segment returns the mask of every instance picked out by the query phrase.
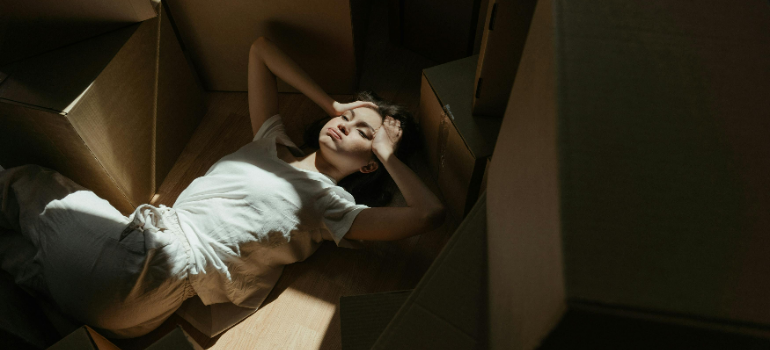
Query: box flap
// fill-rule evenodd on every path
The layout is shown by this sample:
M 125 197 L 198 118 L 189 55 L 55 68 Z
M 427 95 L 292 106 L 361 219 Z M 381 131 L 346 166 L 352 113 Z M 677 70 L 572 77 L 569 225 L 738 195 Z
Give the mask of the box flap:
M 183 330 L 181 326 L 177 326 L 175 329 L 145 349 L 148 350 L 202 350 L 203 348 L 196 342 Z
M 140 25 L 136 24 L 83 41 L 27 59 L 0 67 L 0 71 L 7 76 L 0 86 L 0 101 L 6 100 L 32 107 L 61 113 L 68 109 L 90 86 L 137 29 Z
M 0 1 L 0 32 L 3 36 L 0 40 L 0 66 L 24 59 L 130 25 L 156 16 L 149 0 L 69 0 L 65 1 L 55 0 L 37 0 L 35 1 Z
M 390 322 L 409 296 L 413 290 L 407 290 L 352 296 L 344 296 L 340 298 L 340 315 L 342 350 L 369 350 Z
M 485 192 L 454 234 L 401 308 L 371 349 L 482 349 L 486 343 L 487 315 L 487 284 L 486 195 Z
M 452 121 L 469 149 L 476 158 L 491 156 L 501 122 L 501 118 L 476 117 L 472 116 L 472 109 L 475 73 L 478 55 L 469 57 L 426 69 L 423 72 L 445 111 Z

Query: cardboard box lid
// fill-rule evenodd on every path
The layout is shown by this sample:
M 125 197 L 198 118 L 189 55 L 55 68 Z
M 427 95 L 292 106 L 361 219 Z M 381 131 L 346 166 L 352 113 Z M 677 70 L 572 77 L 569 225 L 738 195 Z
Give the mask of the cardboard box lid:
M 0 84 L 0 101 L 22 104 L 29 107 L 47 110 L 62 114 L 66 114 L 105 68 L 138 28 L 140 24 L 135 24 L 117 30 L 27 59 L 0 67 L 0 71 L 8 76 Z
M 487 313 L 487 298 L 486 197 L 485 192 L 454 234 L 401 308 L 371 349 L 472 349 L 483 348 L 486 343 Z
M 35 1 L 0 1 L 0 66 L 1 66 L 92 37 L 135 23 L 143 21 L 156 16 L 152 8 L 150 0 L 70 0 L 66 1 L 52 0 L 37 0 Z
M 412 290 L 406 290 L 351 296 L 344 296 L 340 298 L 340 315 L 342 350 L 369 350 L 411 294 Z
M 469 57 L 426 69 L 423 72 L 444 110 L 453 122 L 468 148 L 476 158 L 491 156 L 496 141 L 501 121 L 501 118 L 489 118 L 472 116 L 472 107 L 475 75 L 478 55 Z
M 117 346 L 112 343 L 94 330 L 88 326 L 83 326 L 48 348 L 48 350 L 120 350 Z

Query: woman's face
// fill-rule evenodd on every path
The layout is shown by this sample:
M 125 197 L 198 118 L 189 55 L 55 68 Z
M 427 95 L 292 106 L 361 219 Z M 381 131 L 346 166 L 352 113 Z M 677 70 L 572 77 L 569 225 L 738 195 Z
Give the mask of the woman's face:
M 330 119 L 323 127 L 319 136 L 319 147 L 325 158 L 338 168 L 353 169 L 358 169 L 370 163 L 375 157 L 372 151 L 372 142 L 376 131 L 382 124 L 382 118 L 375 110 L 364 107 L 360 107 L 353 110 L 348 110 L 341 116 Z

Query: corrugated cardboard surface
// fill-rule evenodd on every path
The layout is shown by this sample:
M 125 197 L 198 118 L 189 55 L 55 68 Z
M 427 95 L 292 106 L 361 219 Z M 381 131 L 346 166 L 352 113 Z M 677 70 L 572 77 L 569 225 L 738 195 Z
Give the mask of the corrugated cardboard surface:
M 68 107 L 81 96 L 108 65 L 139 27 L 139 23 L 85 40 L 60 49 L 49 51 L 28 59 L 2 66 L 0 70 L 9 76 L 0 85 L 0 101 L 11 101 L 60 113 L 69 111 Z
M 182 50 L 169 18 L 167 7 L 160 6 L 160 26 L 158 50 L 157 102 L 155 140 L 155 189 L 159 187 L 168 174 L 199 124 L 206 112 L 205 97 L 203 90 L 198 81 L 195 71 Z
M 486 22 L 485 19 L 489 17 L 490 11 L 491 10 L 490 3 L 495 2 L 492 0 L 480 0 L 479 2 L 478 17 L 476 25 L 474 42 L 474 46 L 472 54 L 480 54 L 484 34 L 486 26 Z
M 450 209 L 458 217 L 463 217 L 477 200 L 487 158 L 492 152 L 492 147 L 496 138 L 501 120 L 497 118 L 480 118 L 471 116 L 471 107 L 473 87 L 472 83 L 477 56 L 471 57 L 424 70 L 421 91 L 419 118 L 426 142 L 429 166 L 435 175 Z
M 246 91 L 249 47 L 258 36 L 266 36 L 291 57 L 324 89 L 331 94 L 349 94 L 357 85 L 356 63 L 352 22 L 351 4 L 349 0 L 317 1 L 308 0 L 254 1 L 240 0 L 224 2 L 204 1 L 184 1 L 175 0 L 167 2 L 181 35 L 185 47 L 189 52 L 207 90 L 224 91 Z M 281 84 L 278 91 L 290 91 L 287 84 Z
M 83 140 L 67 119 L 59 114 L 8 103 L 0 103 L 0 164 L 7 168 L 28 164 L 36 164 L 56 170 L 79 184 L 92 190 L 123 213 L 130 213 L 134 208 L 123 193 L 118 188 L 104 168 L 85 145 Z
M 494 154 L 490 162 L 487 189 L 489 271 L 490 349 L 534 349 L 558 322 L 566 308 L 562 251 L 559 169 L 557 134 L 558 116 L 556 93 L 556 72 L 553 41 L 554 34 L 553 7 L 550 1 L 540 1 L 535 10 L 532 24 L 500 132 Z
M 114 0 L 110 1 L 90 0 L 69 0 L 65 2 L 56 0 L 17 1 L 9 0 L 1 0 L 0 5 L 0 66 L 105 33 L 133 23 L 140 22 L 155 16 L 149 0 Z
M 426 77 L 422 75 L 421 79 L 420 102 L 418 112 L 418 116 L 420 120 L 420 126 L 423 133 L 425 149 L 427 156 L 427 162 L 430 170 L 433 174 L 437 174 L 440 168 L 439 157 L 439 151 L 440 141 L 445 140 L 446 136 L 442 136 L 440 132 L 448 130 L 441 127 L 441 123 L 451 123 L 442 108 L 440 101 L 436 98 L 431 86 Z
M 486 197 L 483 193 L 481 198 L 436 259 L 404 304 L 371 349 L 485 349 L 487 334 L 487 300 Z
M 761 327 L 770 327 L 770 223 L 770 181 L 770 104 L 767 99 L 770 88 L 770 8 L 765 0 L 746 1 L 737 6 L 731 1 L 709 0 L 696 4 L 659 0 L 642 2 L 605 0 L 588 4 L 555 0 L 557 52 L 562 215 L 567 291 L 571 299 Z
M 342 350 L 369 350 L 411 294 L 412 290 L 396 291 L 344 297 L 340 297 L 340 322 L 341 328 Z
M 770 90 L 770 69 L 765 58 L 770 56 L 770 9 L 763 2 L 750 2 L 739 8 L 726 1 L 706 1 L 696 5 L 666 2 L 603 1 L 590 6 L 561 0 L 538 3 L 501 132 L 490 167 L 489 184 L 490 262 L 490 302 L 498 307 L 492 308 L 491 341 L 494 348 L 534 348 L 556 322 L 566 305 L 591 305 L 604 310 L 626 310 L 675 323 L 739 332 L 767 329 L 770 315 L 768 272 L 770 254 L 768 241 L 770 198 L 765 175 L 770 173 L 769 108 L 764 92 Z
M 15 166 L 34 162 L 54 169 L 96 192 L 125 214 L 133 210 L 134 206 L 148 201 L 153 192 L 151 168 L 155 82 L 155 61 L 157 31 L 153 26 L 153 19 L 34 57 L 11 65 L 9 77 L 0 85 L 0 96 L 3 106 L 2 122 L 11 124 L 0 132 L 11 134 L 28 134 L 38 140 L 34 146 L 24 139 L 20 145 L 27 145 L 15 150 L 8 148 L 2 150 L 4 157 L 14 158 L 6 166 Z M 22 118 L 38 118 L 33 125 Z M 48 110 L 56 113 L 46 113 L 35 109 Z M 35 151 L 46 151 L 44 155 Z
M 536 0 L 491 0 L 494 4 L 494 18 L 491 17 L 492 13 L 487 17 L 483 35 L 481 53 L 476 73 L 473 107 L 473 114 L 479 116 L 502 117 L 505 111 L 529 29 Z
M 157 17 L 142 23 L 120 49 L 67 116 L 68 119 L 94 155 L 105 168 L 120 189 L 134 206 L 147 202 L 154 195 L 153 143 L 155 84 L 155 72 L 157 48 Z
M 178 327 L 145 349 L 150 350 L 202 350 L 202 347 L 198 344 L 179 326 Z
M 419 116 L 422 130 L 426 143 L 427 156 L 429 167 L 434 175 L 452 213 L 460 219 L 471 208 L 465 205 L 469 198 L 475 200 L 478 193 L 476 187 L 472 180 L 477 161 L 466 146 L 447 113 L 441 106 L 439 98 L 431 88 L 427 78 L 423 75 L 422 80 Z
M 148 202 L 173 165 L 206 111 L 202 89 L 183 53 L 166 14 L 162 12 L 162 18 L 155 18 L 2 67 L 9 75 L 0 85 L 0 123 L 7 147 L 0 149 L 0 160 L 8 167 L 31 163 L 36 163 L 56 170 L 95 192 L 126 215 L 137 205 Z
M 447 113 L 470 151 L 475 158 L 491 156 L 498 134 L 499 126 L 501 122 L 499 118 L 488 118 L 472 116 L 472 99 L 474 88 L 474 76 L 479 56 L 475 55 L 470 57 L 426 69 L 423 72 L 440 102 L 442 107 Z

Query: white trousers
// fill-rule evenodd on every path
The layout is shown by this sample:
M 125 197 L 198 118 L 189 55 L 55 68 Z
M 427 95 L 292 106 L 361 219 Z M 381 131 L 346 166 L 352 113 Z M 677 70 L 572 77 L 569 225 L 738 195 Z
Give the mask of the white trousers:
M 36 296 L 49 299 L 64 313 L 103 332 L 107 336 L 125 338 L 143 335 L 158 327 L 164 321 L 188 298 L 195 295 L 188 278 L 188 272 L 192 262 L 189 245 L 180 228 L 175 212 L 170 208 L 141 205 L 128 219 L 106 201 L 54 171 L 31 165 L 0 171 L 0 266 L 14 277 L 16 283 Z

